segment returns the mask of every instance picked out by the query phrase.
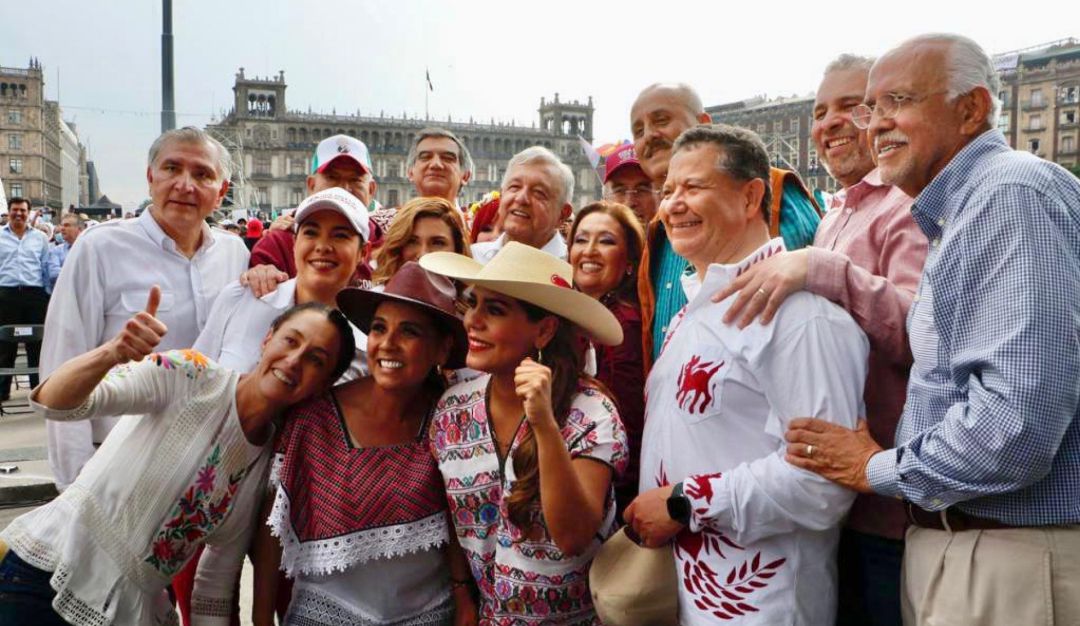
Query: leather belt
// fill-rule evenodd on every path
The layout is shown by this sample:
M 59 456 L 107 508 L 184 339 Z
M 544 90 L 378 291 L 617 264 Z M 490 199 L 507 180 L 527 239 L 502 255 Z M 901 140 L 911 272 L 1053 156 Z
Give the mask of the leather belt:
M 949 508 L 944 511 L 944 517 L 940 511 L 936 512 L 926 511 L 909 502 L 905 502 L 905 509 L 907 518 L 910 524 L 922 528 L 938 530 L 950 530 L 954 532 L 969 530 L 989 530 L 1019 528 L 1020 526 L 1006 524 L 996 520 L 973 516 L 954 508 Z
M 0 538 L 0 562 L 2 562 L 8 553 L 9 549 L 5 542 Z

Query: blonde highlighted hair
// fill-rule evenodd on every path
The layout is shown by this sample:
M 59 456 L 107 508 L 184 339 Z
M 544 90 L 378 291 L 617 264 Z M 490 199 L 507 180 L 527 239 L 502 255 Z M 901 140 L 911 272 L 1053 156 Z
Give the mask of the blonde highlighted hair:
M 405 248 L 412 236 L 417 221 L 424 218 L 438 218 L 449 226 L 454 244 L 454 252 L 472 257 L 462 216 L 458 210 L 445 199 L 434 197 L 420 197 L 409 201 L 397 211 L 384 236 L 384 240 L 376 257 L 377 267 L 372 276 L 372 281 L 377 284 L 386 283 L 404 263 L 403 254 Z

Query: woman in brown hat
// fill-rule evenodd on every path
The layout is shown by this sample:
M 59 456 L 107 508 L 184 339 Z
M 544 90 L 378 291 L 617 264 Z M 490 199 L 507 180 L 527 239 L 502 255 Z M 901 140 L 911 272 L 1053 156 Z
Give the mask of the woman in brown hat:
M 419 261 L 427 269 L 460 280 L 470 286 L 465 323 L 470 345 L 466 365 L 486 374 L 450 388 L 439 402 L 433 419 L 431 441 L 446 488 L 457 537 L 469 561 L 481 594 L 481 624 L 599 624 L 588 589 L 588 572 L 594 553 L 616 527 L 612 480 L 627 463 L 626 436 L 613 403 L 594 380 L 583 375 L 580 330 L 606 346 L 623 340 L 618 322 L 602 303 L 570 288 L 572 268 L 566 263 L 536 249 L 510 241 L 485 267 L 463 256 L 443 252 L 431 253 Z
M 455 288 L 447 278 L 426 272 L 414 262 L 408 262 L 390 279 L 382 293 L 348 288 L 338 295 L 338 307 L 368 335 L 368 367 L 371 375 L 338 387 L 294 409 L 277 443 L 271 482 L 276 494 L 269 505 L 267 525 L 280 542 L 276 551 L 262 550 L 256 563 L 255 624 L 271 624 L 278 565 L 295 580 L 285 624 L 349 624 L 441 625 L 476 623 L 467 563 L 450 535 L 445 491 L 428 443 L 430 412 L 443 390 L 440 368 L 461 366 L 467 349 L 466 333 L 454 309 Z M 260 542 L 277 542 L 264 532 Z

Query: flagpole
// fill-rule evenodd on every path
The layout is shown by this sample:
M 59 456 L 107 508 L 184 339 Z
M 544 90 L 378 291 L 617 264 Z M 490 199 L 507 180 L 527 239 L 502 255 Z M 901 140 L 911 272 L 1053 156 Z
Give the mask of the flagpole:
M 425 86 L 424 90 L 425 96 L 425 120 L 430 120 L 429 111 L 429 93 L 431 89 L 430 73 L 428 68 L 425 68 Z

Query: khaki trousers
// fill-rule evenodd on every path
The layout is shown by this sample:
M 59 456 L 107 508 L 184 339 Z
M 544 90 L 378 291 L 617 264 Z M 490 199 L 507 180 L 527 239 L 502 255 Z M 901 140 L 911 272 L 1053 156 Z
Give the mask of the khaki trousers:
M 1066 526 L 953 532 L 913 527 L 907 531 L 901 586 L 903 623 L 907 626 L 1080 626 L 1080 525 Z

